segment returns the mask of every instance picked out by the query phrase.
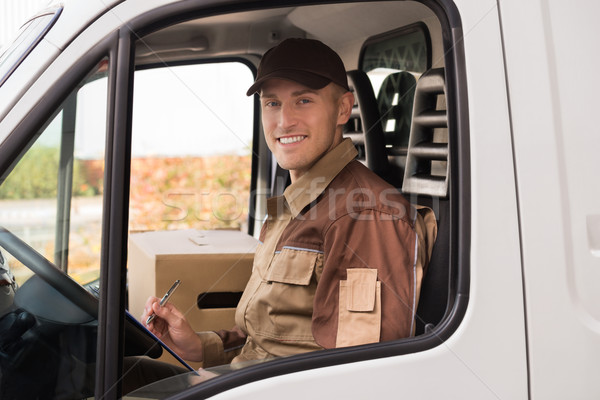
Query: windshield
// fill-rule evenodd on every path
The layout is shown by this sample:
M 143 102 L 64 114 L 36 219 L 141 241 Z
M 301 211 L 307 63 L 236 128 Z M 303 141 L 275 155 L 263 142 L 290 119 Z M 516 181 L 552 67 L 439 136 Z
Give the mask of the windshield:
M 57 8 L 43 13 L 30 20 L 21 27 L 16 36 L 6 47 L 2 48 L 0 55 L 0 87 L 7 80 L 10 75 L 16 68 L 27 56 L 41 40 L 57 19 L 63 8 Z

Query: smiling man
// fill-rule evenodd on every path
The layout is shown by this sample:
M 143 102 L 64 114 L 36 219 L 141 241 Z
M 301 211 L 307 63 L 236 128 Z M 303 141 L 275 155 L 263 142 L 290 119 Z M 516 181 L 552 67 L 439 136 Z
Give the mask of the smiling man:
M 292 182 L 308 171 L 313 164 L 342 142 L 342 128 L 351 115 L 354 98 L 349 90 L 344 66 L 340 58 L 328 47 L 319 41 L 303 39 L 288 39 L 265 54 L 259 67 L 258 77 L 246 94 L 250 95 L 260 91 L 263 127 L 267 144 L 281 167 L 290 171 Z
M 160 307 L 157 298 L 149 298 L 143 320 L 154 311 L 157 318 L 147 326 L 185 359 L 204 362 L 205 366 L 291 355 L 314 350 L 370 343 L 407 337 L 412 335 L 421 279 L 427 263 L 436 229 L 431 209 L 423 211 L 425 218 L 412 207 L 399 192 L 356 160 L 357 152 L 349 139 L 343 139 L 343 128 L 351 114 L 354 98 L 348 87 L 345 68 L 339 56 L 322 42 L 306 39 L 287 39 L 267 52 L 262 58 L 257 78 L 246 94 L 259 93 L 266 141 L 280 166 L 290 172 L 291 184 L 282 195 L 268 200 L 267 208 L 268 216 L 263 226 L 251 276 L 236 312 L 236 327 L 227 331 L 195 333 L 181 313 L 170 304 Z
M 281 167 L 290 171 L 292 183 L 309 170 L 317 161 L 341 142 L 342 138 L 340 129 L 349 118 L 353 103 L 353 95 L 348 91 L 344 92 L 335 84 L 331 83 L 321 89 L 315 90 L 293 81 L 277 78 L 271 78 L 265 82 L 261 88 L 261 103 L 263 127 L 267 144 Z

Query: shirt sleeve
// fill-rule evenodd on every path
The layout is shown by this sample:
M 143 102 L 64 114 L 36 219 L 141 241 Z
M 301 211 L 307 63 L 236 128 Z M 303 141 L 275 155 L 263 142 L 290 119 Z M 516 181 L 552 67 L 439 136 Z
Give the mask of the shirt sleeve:
M 203 367 L 206 368 L 230 363 L 233 358 L 239 354 L 241 348 L 246 340 L 246 334 L 238 327 L 236 326 L 230 330 L 221 330 L 216 332 L 210 331 L 196 333 L 202 339 L 203 355 Z
M 323 270 L 317 273 L 318 285 L 315 295 L 312 331 L 317 343 L 326 348 L 341 347 L 409 337 L 412 332 L 417 299 L 417 235 L 410 222 L 376 210 L 369 209 L 339 218 L 324 233 L 324 247 Z

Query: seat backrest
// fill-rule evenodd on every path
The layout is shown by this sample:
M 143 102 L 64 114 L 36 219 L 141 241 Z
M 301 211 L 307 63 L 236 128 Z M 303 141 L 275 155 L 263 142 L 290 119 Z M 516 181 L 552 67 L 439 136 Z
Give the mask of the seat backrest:
M 416 84 L 414 104 L 402 192 L 413 204 L 426 205 L 434 210 L 438 224 L 438 232 L 428 267 L 422 282 L 420 297 L 416 317 L 416 335 L 426 333 L 441 321 L 449 306 L 449 295 L 451 290 L 450 237 L 450 209 L 449 182 L 450 171 L 448 133 L 448 127 L 445 96 L 446 90 L 444 69 L 432 69 L 422 75 Z
M 406 119 L 397 118 L 398 124 L 392 125 L 393 116 L 406 114 L 405 107 L 408 107 L 408 114 L 412 109 L 412 100 L 414 89 L 414 78 L 411 74 L 402 72 L 394 73 L 383 82 L 382 90 L 386 91 L 385 99 L 389 99 L 389 106 L 387 100 L 376 99 L 371 81 L 364 71 L 356 70 L 348 72 L 348 81 L 350 88 L 354 93 L 355 103 L 350 120 L 346 126 L 343 136 L 350 137 L 359 151 L 359 159 L 374 172 L 395 187 L 401 188 L 404 175 L 403 160 L 396 162 L 397 156 L 405 156 L 406 142 L 401 147 L 397 139 L 403 136 L 393 129 L 387 132 L 383 129 L 382 120 L 389 127 L 395 128 L 406 124 Z M 408 128 L 402 135 L 408 138 Z M 413 79 L 412 91 L 409 83 L 411 78 Z M 384 116 L 379 110 L 384 110 Z M 396 94 L 391 93 L 396 90 Z
M 381 176 L 385 176 L 389 170 L 389 165 L 385 151 L 385 139 L 383 135 L 378 107 L 371 82 L 365 72 L 360 70 L 347 71 L 349 86 L 355 97 L 355 104 L 354 104 L 351 117 L 345 128 L 344 136 L 352 139 L 359 152 L 359 159 L 370 169 Z
M 430 196 L 418 196 L 410 200 L 420 205 L 429 207 L 435 211 L 438 227 L 438 232 L 426 272 L 422 281 L 419 301 L 415 318 L 415 334 L 419 335 L 431 331 L 443 318 L 450 305 L 449 298 L 452 280 L 450 264 L 450 242 L 449 237 L 450 231 L 449 200 L 437 198 Z
M 412 73 L 405 71 L 400 71 L 389 75 L 383 80 L 377 96 L 377 101 L 383 130 L 388 153 L 390 149 L 394 156 L 399 156 L 406 155 L 406 150 L 410 133 L 415 89 L 416 85 L 416 78 Z

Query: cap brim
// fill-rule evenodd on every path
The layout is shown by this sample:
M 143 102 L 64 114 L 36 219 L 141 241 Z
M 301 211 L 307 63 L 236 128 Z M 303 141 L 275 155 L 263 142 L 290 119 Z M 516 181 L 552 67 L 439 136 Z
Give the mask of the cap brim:
M 260 91 L 261 86 L 268 80 L 274 78 L 291 80 L 306 86 L 312 89 L 320 89 L 328 85 L 331 81 L 330 79 L 307 71 L 291 70 L 280 70 L 278 71 L 274 71 L 266 75 L 255 81 L 253 85 L 248 90 L 246 94 L 250 96 Z

